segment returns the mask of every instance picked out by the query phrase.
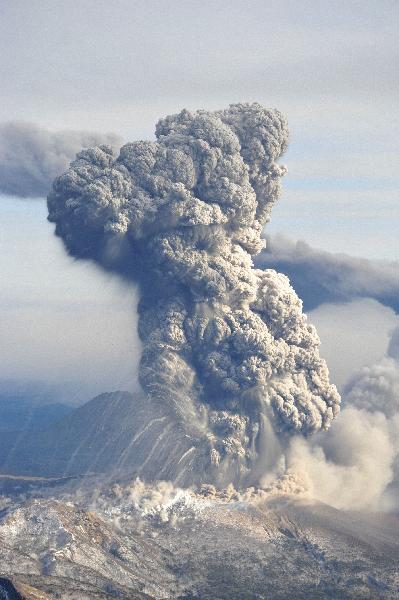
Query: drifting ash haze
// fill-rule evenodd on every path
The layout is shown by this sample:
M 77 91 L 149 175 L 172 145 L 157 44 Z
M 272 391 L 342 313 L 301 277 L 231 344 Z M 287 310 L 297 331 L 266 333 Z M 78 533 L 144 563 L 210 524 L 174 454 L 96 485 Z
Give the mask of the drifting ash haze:
M 116 156 L 110 147 L 104 145 L 80 152 L 68 171 L 56 179 L 48 199 L 49 217 L 72 256 L 91 259 L 140 283 L 141 295 L 139 306 L 139 335 L 144 345 L 138 377 L 148 397 L 148 425 L 137 434 L 152 449 L 140 471 L 147 479 L 171 479 L 184 486 L 203 480 L 222 486 L 231 482 L 242 486 L 256 481 L 276 460 L 276 433 L 282 442 L 293 433 L 309 434 L 328 427 L 338 412 L 340 399 L 335 386 L 329 384 L 327 366 L 318 354 L 319 340 L 314 328 L 308 324 L 300 301 L 285 276 L 269 269 L 254 269 L 252 259 L 264 246 L 261 234 L 280 191 L 280 179 L 286 169 L 277 163 L 287 146 L 289 130 L 281 113 L 255 104 L 238 104 L 217 112 L 183 112 L 161 119 L 156 126 L 156 142 L 142 141 L 125 144 Z
M 88 147 L 102 143 L 115 144 L 119 141 L 117 136 L 113 134 L 100 135 L 87 132 L 71 131 L 50 132 L 33 124 L 25 122 L 10 122 L 0 124 L 0 193 L 24 197 L 42 197 L 47 194 L 53 180 L 62 170 L 66 168 L 73 157 L 83 147 Z
M 285 273 L 289 278 L 297 292 L 303 301 L 306 310 L 311 310 L 324 303 L 341 303 L 362 298 L 373 298 L 382 304 L 392 308 L 395 312 L 399 312 L 399 262 L 375 261 L 354 257 L 343 254 L 336 254 L 314 249 L 303 241 L 294 242 L 282 236 L 267 237 L 267 248 L 257 256 L 255 263 L 258 268 L 266 268 L 271 266 Z

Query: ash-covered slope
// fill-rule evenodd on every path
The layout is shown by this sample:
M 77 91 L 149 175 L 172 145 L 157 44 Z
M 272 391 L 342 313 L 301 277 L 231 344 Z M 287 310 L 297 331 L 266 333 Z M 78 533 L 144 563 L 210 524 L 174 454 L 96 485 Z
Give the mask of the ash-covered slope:
M 89 511 L 83 511 L 69 503 L 63 503 L 52 500 L 29 502 L 6 515 L 0 525 L 1 571 L 51 593 L 56 597 L 69 598 L 102 598 L 115 597 L 144 599 L 151 597 L 162 598 L 161 586 L 168 589 L 171 579 L 175 583 L 173 574 L 168 572 L 168 565 L 156 545 L 140 537 L 140 533 L 131 533 L 129 537 L 118 534 L 117 529 Z M 140 593 L 145 587 L 151 594 Z
M 5 432 L 0 439 L 1 472 L 9 474 L 48 477 L 56 477 L 104 472 L 125 464 L 124 458 L 132 459 L 133 470 L 137 463 L 128 451 L 134 447 L 134 437 L 145 424 L 151 427 L 148 406 L 138 394 L 134 396 L 127 392 L 115 392 L 98 396 L 52 426 L 37 432 Z
M 185 485 L 200 477 L 207 482 L 206 473 L 191 472 L 190 457 L 193 441 L 183 430 L 143 394 L 131 394 L 125 391 L 101 394 L 46 430 L 36 432 L 4 433 L 0 439 L 0 472 L 19 476 L 59 477 L 78 476 L 96 473 L 108 473 L 115 478 L 121 475 L 137 475 L 149 480 L 171 478 L 177 471 L 184 476 Z
M 54 596 L 50 596 L 42 590 L 40 590 L 25 583 L 19 581 L 6 578 L 0 578 L 0 600 L 55 600 Z
M 0 515 L 0 569 L 2 573 L 65 600 L 75 598 L 91 600 L 111 598 L 130 599 L 230 600 L 345 599 L 362 600 L 397 599 L 399 587 L 399 518 L 386 515 L 350 513 L 292 496 L 272 496 L 259 500 L 209 496 L 210 489 L 197 493 L 175 489 L 167 484 L 147 487 L 137 482 L 123 488 L 119 486 L 85 497 L 84 492 L 75 503 L 51 499 L 27 501 L 16 505 L 11 503 Z
M 101 449 L 111 440 L 116 441 L 121 430 L 131 416 L 130 407 L 133 399 L 130 394 L 116 393 L 118 394 L 104 394 L 94 399 L 59 421 L 54 425 L 38 432 L 7 432 L 2 435 L 0 441 L 1 471 L 5 473 L 48 477 L 82 473 L 92 468 L 96 470 L 96 461 L 101 471 L 102 458 L 100 454 Z M 103 460 L 107 461 L 110 457 L 110 453 L 104 453 Z

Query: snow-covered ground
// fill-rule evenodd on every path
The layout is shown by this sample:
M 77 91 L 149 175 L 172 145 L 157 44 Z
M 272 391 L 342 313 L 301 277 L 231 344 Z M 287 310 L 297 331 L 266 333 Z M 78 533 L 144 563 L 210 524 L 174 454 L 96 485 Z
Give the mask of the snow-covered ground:
M 137 481 L 111 485 L 87 482 L 85 487 L 47 489 L 42 495 L 4 499 L 0 517 L 0 570 L 3 575 L 47 593 L 53 598 L 68 599 L 142 598 L 153 599 L 213 599 L 217 600 L 326 598 L 345 599 L 396 599 L 399 594 L 399 518 L 393 515 L 339 511 L 327 505 L 315 502 L 300 492 L 287 494 L 277 487 L 268 491 L 250 490 L 240 493 L 231 488 L 219 493 L 209 485 L 195 491 L 178 489 L 166 482 L 150 485 Z

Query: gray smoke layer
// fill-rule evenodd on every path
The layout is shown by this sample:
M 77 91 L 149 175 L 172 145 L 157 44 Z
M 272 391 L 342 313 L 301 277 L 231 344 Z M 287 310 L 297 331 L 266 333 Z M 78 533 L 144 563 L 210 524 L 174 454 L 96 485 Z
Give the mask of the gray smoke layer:
M 120 141 L 115 134 L 106 134 L 102 135 L 76 131 L 68 131 L 50 132 L 31 123 L 19 122 L 0 123 L 0 193 L 23 197 L 45 197 L 48 193 L 55 177 L 66 168 L 79 150 L 83 147 L 90 147 L 101 143 L 116 144 Z
M 286 274 L 297 292 L 303 301 L 306 310 L 311 310 L 323 303 L 345 302 L 366 297 L 372 298 L 389 307 L 399 313 L 399 262 L 375 261 L 354 257 L 343 254 L 336 254 L 314 249 L 303 241 L 293 242 L 281 236 L 275 236 L 267 239 L 267 248 L 257 256 L 255 263 L 260 268 L 274 268 Z
M 71 255 L 95 260 L 105 268 L 116 270 L 140 283 L 139 333 L 143 346 L 139 377 L 150 401 L 161 407 L 189 440 L 188 448 L 177 462 L 176 468 L 206 474 L 210 482 L 248 481 L 264 463 L 271 430 L 285 436 L 300 432 L 306 435 L 329 426 L 339 409 L 340 399 L 335 387 L 329 383 L 327 366 L 318 354 L 319 340 L 314 327 L 308 324 L 300 301 L 285 276 L 269 269 L 254 269 L 252 259 L 265 246 L 261 234 L 280 191 L 280 179 L 286 170 L 276 162 L 287 147 L 288 133 L 286 122 L 280 113 L 257 104 L 237 104 L 219 112 L 182 112 L 158 121 L 155 142 L 145 141 L 127 143 L 116 156 L 108 145 L 81 151 L 66 173 L 57 178 L 48 199 L 49 216 Z

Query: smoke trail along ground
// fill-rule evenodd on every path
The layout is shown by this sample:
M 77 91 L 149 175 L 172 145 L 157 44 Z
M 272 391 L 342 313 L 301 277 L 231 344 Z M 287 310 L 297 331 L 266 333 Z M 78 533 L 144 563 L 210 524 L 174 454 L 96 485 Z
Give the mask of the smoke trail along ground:
M 315 328 L 308 324 L 300 301 L 285 276 L 274 271 L 255 269 L 251 258 L 263 249 L 262 230 L 280 193 L 280 179 L 286 170 L 276 162 L 288 146 L 288 128 L 281 114 L 255 103 L 231 105 L 228 109 L 215 112 L 185 110 L 158 121 L 155 142 L 141 141 L 125 144 L 117 155 L 105 145 L 80 152 L 68 171 L 56 179 L 48 198 L 49 220 L 56 224 L 56 230 L 73 256 L 90 259 L 139 282 L 141 290 L 139 308 L 139 333 L 143 346 L 139 377 L 150 404 L 169 416 L 171 427 L 163 436 L 170 439 L 168 475 L 186 484 L 199 479 L 220 483 L 247 483 L 257 477 L 269 446 L 265 433 L 270 422 L 282 438 L 300 432 L 306 435 L 329 426 L 339 409 L 340 399 L 335 387 L 329 383 L 327 366 L 318 354 L 319 341 Z M 153 448 L 144 468 L 153 475 L 165 446 L 164 438 Z

